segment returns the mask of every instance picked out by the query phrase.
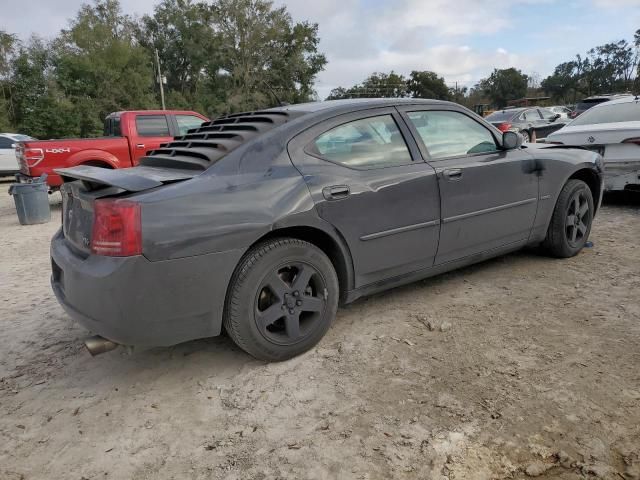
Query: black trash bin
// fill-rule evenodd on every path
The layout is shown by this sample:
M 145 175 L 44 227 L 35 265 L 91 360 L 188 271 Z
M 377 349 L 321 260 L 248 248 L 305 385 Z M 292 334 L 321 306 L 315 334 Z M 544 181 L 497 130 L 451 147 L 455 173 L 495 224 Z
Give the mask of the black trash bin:
M 9 190 L 9 194 L 13 196 L 18 217 L 20 224 L 25 225 L 39 224 L 49 222 L 51 217 L 48 195 L 48 186 L 46 183 L 47 174 L 43 174 L 39 179 L 29 183 L 15 183 L 10 186 Z

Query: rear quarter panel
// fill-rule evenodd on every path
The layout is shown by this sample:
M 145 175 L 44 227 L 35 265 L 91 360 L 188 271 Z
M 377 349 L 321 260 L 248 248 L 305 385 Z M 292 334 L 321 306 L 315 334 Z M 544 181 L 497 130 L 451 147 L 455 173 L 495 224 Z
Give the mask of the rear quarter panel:
M 234 151 L 196 178 L 173 185 L 164 186 L 135 197 L 142 205 L 143 240 L 143 254 L 151 260 L 163 260 L 233 250 L 244 251 L 263 235 L 277 228 L 319 222 L 309 191 L 299 172 L 295 169 L 282 145 L 277 142 L 270 142 L 267 134 L 262 141 L 251 143 Z

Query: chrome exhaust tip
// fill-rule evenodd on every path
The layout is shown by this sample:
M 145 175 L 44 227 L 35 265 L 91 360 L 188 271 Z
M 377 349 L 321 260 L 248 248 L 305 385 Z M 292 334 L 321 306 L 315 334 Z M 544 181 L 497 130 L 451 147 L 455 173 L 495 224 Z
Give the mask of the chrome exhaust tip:
M 108 352 L 117 348 L 120 344 L 115 343 L 100 336 L 93 336 L 85 339 L 84 343 L 89 353 L 93 356 Z

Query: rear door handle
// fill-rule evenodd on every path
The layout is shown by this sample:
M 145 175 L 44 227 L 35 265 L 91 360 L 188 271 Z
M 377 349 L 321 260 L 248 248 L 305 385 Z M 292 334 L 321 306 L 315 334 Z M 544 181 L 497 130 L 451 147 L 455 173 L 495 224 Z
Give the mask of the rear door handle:
M 463 174 L 462 169 L 447 169 L 443 171 L 443 176 L 448 180 L 453 181 L 457 181 L 461 179 Z
M 325 187 L 323 190 L 323 195 L 326 200 L 338 200 L 346 197 L 350 194 L 350 190 L 349 186 L 345 185 L 338 185 L 336 186 Z

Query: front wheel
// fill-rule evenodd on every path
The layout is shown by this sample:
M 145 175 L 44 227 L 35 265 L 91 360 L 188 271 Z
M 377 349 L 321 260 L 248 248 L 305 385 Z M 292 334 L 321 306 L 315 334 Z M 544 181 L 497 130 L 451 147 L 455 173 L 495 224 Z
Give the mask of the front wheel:
M 550 254 L 559 258 L 567 258 L 575 256 L 582 250 L 588 239 L 591 229 L 595 211 L 592 193 L 586 183 L 580 180 L 573 179 L 568 181 L 563 188 L 560 194 L 548 229 L 547 236 L 543 245 Z
M 332 263 L 324 253 L 314 245 L 298 239 L 281 238 L 267 241 L 256 245 L 243 257 L 232 278 L 225 307 L 224 322 L 225 330 L 238 346 L 256 358 L 268 361 L 282 361 L 303 353 L 317 344 L 327 331 L 336 315 L 339 293 L 338 279 Z

